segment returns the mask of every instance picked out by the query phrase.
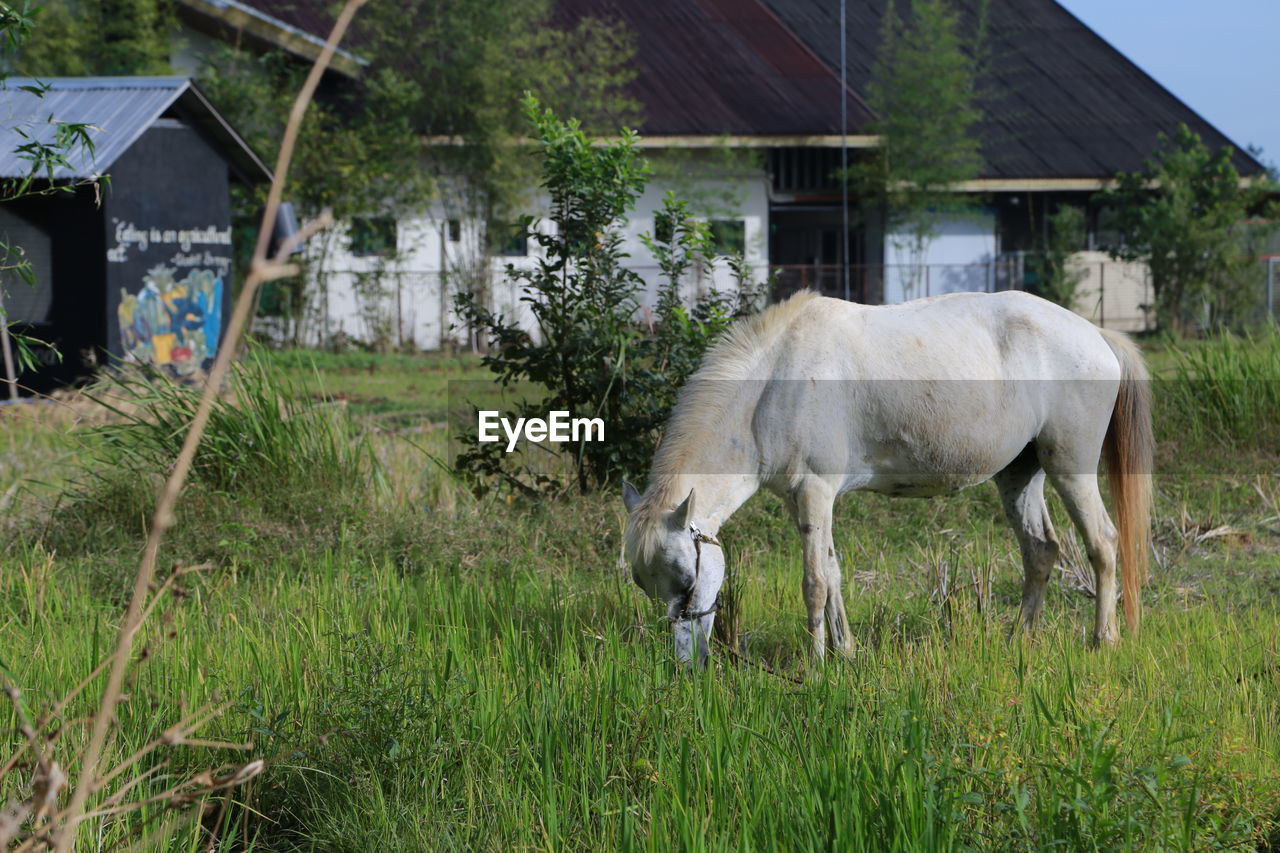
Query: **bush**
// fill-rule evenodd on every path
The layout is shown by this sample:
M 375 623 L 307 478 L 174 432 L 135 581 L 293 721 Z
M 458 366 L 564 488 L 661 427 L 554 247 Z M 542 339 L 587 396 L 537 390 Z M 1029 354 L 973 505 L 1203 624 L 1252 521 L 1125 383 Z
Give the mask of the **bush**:
M 639 324 L 644 281 L 626 266 L 619 227 L 648 182 L 648 168 L 635 150 L 636 134 L 625 130 L 617 143 L 594 146 L 575 121 L 563 122 L 528 95 L 522 105 L 541 146 L 543 186 L 550 196 L 553 233 L 544 233 L 532 219 L 524 222 L 527 237 L 541 247 L 544 254 L 531 272 L 508 266 L 507 276 L 520 284 L 539 333 L 537 342 L 522 328 L 465 293 L 456 300 L 463 319 L 486 336 L 489 350 L 483 361 L 505 386 L 531 382 L 543 396 L 518 405 L 516 416 L 545 417 L 548 411 L 567 411 L 576 417 L 602 418 L 608 430 L 608 442 L 582 441 L 562 452 L 572 467 L 577 488 L 583 493 L 645 469 L 680 386 L 697 365 L 704 351 L 737 314 L 753 309 L 754 297 L 745 263 L 738 259 L 734 270 L 747 291 L 745 296 L 710 293 L 689 309 L 680 295 L 681 282 L 693 268 L 709 263 L 710 237 L 706 224 L 693 220 L 685 204 L 668 195 L 656 229 L 665 236 L 644 238 L 660 264 L 665 279 L 650 323 Z M 559 493 L 566 487 L 554 473 L 536 472 L 500 445 L 473 442 L 455 461 L 483 491 L 498 483 L 529 493 Z
M 323 553 L 350 535 L 355 524 L 377 517 L 378 498 L 387 493 L 385 474 L 365 436 L 358 434 L 345 408 L 323 401 L 319 394 L 282 378 L 265 350 L 255 348 L 233 368 L 226 391 L 218 398 L 176 511 L 180 521 L 166 544 L 166 553 L 179 562 L 261 566 L 271 564 L 283 553 Z M 102 379 L 85 393 L 103 408 L 77 435 L 79 460 L 70 482 L 57 487 L 47 511 L 16 531 L 21 536 L 68 557 L 93 555 L 94 573 L 110 596 L 126 589 L 136 567 L 136 543 L 150 523 L 158 487 L 171 468 L 199 399 L 200 390 L 150 370 L 130 366 Z
M 1033 293 L 1074 311 L 1078 288 L 1084 276 L 1083 271 L 1069 266 L 1072 255 L 1084 244 L 1085 226 L 1085 214 L 1081 208 L 1064 204 L 1047 218 L 1047 234 L 1041 241 L 1040 249 L 1029 257 L 1028 265 L 1034 278 Z
M 195 455 L 190 480 L 191 485 L 219 491 L 272 489 L 301 482 L 339 485 L 349 481 L 354 472 L 370 471 L 375 462 L 366 444 L 355 439 L 345 412 L 315 400 L 274 371 L 266 354 L 255 348 L 233 368 L 230 392 L 216 399 L 205 435 Z M 94 477 L 121 475 L 130 480 L 146 479 L 168 468 L 179 451 L 200 400 L 201 389 L 195 385 L 178 382 L 153 369 L 131 367 L 114 373 L 86 393 L 117 416 L 119 420 L 89 429 Z
M 1114 187 L 1100 194 L 1097 199 L 1113 208 L 1115 230 L 1120 242 L 1108 250 L 1115 259 L 1144 262 L 1149 268 L 1160 328 L 1182 334 L 1204 325 L 1221 326 L 1230 321 L 1236 325 L 1256 311 L 1245 276 L 1257 260 L 1246 251 L 1248 239 L 1255 239 L 1267 228 L 1258 223 L 1252 236 L 1242 235 L 1241 225 L 1248 215 L 1274 208 L 1266 196 L 1275 189 L 1269 181 L 1257 179 L 1244 185 L 1232 162 L 1231 147 L 1210 151 L 1198 135 L 1182 124 L 1172 138 L 1159 134 L 1159 150 L 1144 165 L 1143 173 L 1117 174 Z

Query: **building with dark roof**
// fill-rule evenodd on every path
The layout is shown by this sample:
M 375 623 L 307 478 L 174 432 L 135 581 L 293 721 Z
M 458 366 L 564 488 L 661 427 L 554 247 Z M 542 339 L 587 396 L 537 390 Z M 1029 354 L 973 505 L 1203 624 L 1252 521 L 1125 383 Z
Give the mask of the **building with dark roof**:
M 957 188 L 979 202 L 974 214 L 942 222 L 925 258 L 908 258 L 881 213 L 851 197 L 848 233 L 844 226 L 845 191 L 836 178 L 844 148 L 851 159 L 879 143 L 873 132 L 875 116 L 864 97 L 878 50 L 886 0 L 847 0 L 847 85 L 841 90 L 839 6 L 825 0 L 556 0 L 556 21 L 569 26 L 589 17 L 619 24 L 634 36 L 634 76 L 627 93 L 641 105 L 640 131 L 650 155 L 728 148 L 756 155 L 758 164 L 731 175 L 707 173 L 706 184 L 717 192 L 733 182 L 740 211 L 705 211 L 723 233 L 735 234 L 757 273 L 776 272 L 783 292 L 805 286 L 871 303 L 953 290 L 1023 286 L 1021 253 L 1035 248 L 1054 207 L 1069 203 L 1086 209 L 1090 251 L 1099 248 L 1100 212 L 1090 199 L 1117 172 L 1138 170 L 1155 149 L 1158 137 L 1186 124 L 1214 148 L 1232 142 L 1053 0 L 990 0 L 984 116 L 977 129 L 983 162 L 980 177 Z M 337 12 L 328 0 L 178 0 L 183 20 L 210 38 L 235 38 L 307 59 L 313 56 Z M 451 252 L 463 252 L 470 232 L 466 223 L 448 222 L 441 211 L 428 211 L 419 222 L 395 224 L 402 268 L 435 277 L 420 299 L 445 306 L 443 272 Z M 1096 306 L 1094 319 L 1144 324 L 1142 275 L 1130 268 L 1111 278 L 1130 282 L 1123 306 Z M 442 307 L 404 320 L 405 293 L 396 291 L 396 329 L 417 324 L 406 339 L 429 345 L 444 339 L 446 324 Z M 361 313 L 355 298 L 335 297 L 332 280 L 324 298 L 331 327 L 360 336 L 352 318 Z M 631 219 L 633 233 L 649 228 L 665 186 L 653 186 Z M 367 66 L 357 35 L 334 74 L 356 80 Z M 953 0 L 964 33 L 977 31 L 980 0 Z M 356 277 L 368 273 L 367 262 L 354 253 L 335 261 L 335 271 Z M 916 263 L 926 268 L 922 287 L 905 284 L 894 271 Z M 1237 146 L 1233 162 L 1244 176 L 1264 172 L 1261 165 Z M 636 238 L 627 245 L 640 264 L 648 253 Z M 1081 255 L 1101 264 L 1104 254 Z
M 1019 181 L 1063 181 L 1063 188 L 1076 188 L 1089 181 L 1090 188 L 1120 172 L 1138 171 L 1155 148 L 1158 133 L 1171 134 L 1184 123 L 1215 149 L 1232 142 L 1054 0 L 990 0 L 987 28 L 990 100 L 984 105 L 986 116 L 977 129 L 985 165 L 982 177 L 986 188 L 1023 187 Z M 817 0 L 760 0 L 834 72 L 839 69 L 839 33 L 837 4 Z M 854 91 L 866 91 L 878 50 L 885 3 L 881 0 L 849 0 L 847 7 L 847 78 Z M 954 0 L 952 6 L 960 12 L 962 32 L 976 32 L 979 0 Z M 1259 174 L 1264 168 L 1236 145 L 1235 166 L 1243 174 Z
M 558 15 L 569 23 L 588 16 L 622 24 L 636 37 L 635 78 L 628 91 L 644 108 L 639 130 L 645 137 L 737 137 L 809 139 L 829 147 L 844 130 L 858 147 L 871 143 L 868 127 L 875 117 L 864 98 L 879 45 L 885 0 L 846 0 L 846 125 L 840 126 L 839 5 L 825 0 L 557 0 Z M 991 98 L 978 131 L 984 156 L 983 189 L 1024 188 L 1028 181 L 1063 180 L 1062 188 L 1090 188 L 1122 171 L 1136 171 L 1155 148 L 1157 133 L 1170 134 L 1184 123 L 1212 148 L 1234 145 L 1236 167 L 1244 176 L 1265 171 L 1259 163 L 1054 0 L 990 0 L 987 28 Z M 179 0 L 185 18 L 212 32 L 235 32 L 312 59 L 334 19 L 334 4 L 321 0 Z M 952 0 L 965 33 L 978 29 L 979 0 Z M 349 49 L 343 73 L 359 74 L 359 47 Z

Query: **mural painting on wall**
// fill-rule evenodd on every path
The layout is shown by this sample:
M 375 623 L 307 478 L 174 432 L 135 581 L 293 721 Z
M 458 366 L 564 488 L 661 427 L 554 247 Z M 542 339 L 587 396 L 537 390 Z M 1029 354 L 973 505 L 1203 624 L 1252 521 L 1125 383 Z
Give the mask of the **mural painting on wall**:
M 117 312 L 124 359 L 156 366 L 180 378 L 208 368 L 217 351 L 222 325 L 224 286 L 232 263 L 229 255 L 200 246 L 230 247 L 230 229 L 207 228 L 179 230 L 137 228 L 132 222 L 116 222 L 115 246 L 108 251 L 108 260 L 114 263 L 137 263 L 139 254 L 170 244 L 178 250 L 156 265 L 147 268 L 137 292 L 131 294 L 128 287 L 121 287 Z
M 205 367 L 216 354 L 220 334 L 223 281 L 208 269 L 191 270 L 180 280 L 176 279 L 174 268 L 159 265 L 147 272 L 142 289 L 135 295 L 122 291 L 118 311 L 122 343 L 127 359 L 165 368 L 177 376 L 186 376 Z

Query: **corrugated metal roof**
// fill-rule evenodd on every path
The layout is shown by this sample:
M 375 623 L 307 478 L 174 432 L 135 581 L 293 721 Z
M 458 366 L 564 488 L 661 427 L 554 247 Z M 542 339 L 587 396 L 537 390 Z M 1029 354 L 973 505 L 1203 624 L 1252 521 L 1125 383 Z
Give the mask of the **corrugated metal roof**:
M 29 174 L 32 163 L 15 149 L 28 142 L 52 143 L 55 139 L 57 122 L 90 124 L 89 134 L 95 147 L 92 154 L 78 147 L 69 159 L 69 165 L 53 169 L 54 180 L 94 179 L 108 172 L 117 159 L 161 116 L 173 110 L 212 137 L 243 181 L 270 180 L 270 171 L 208 102 L 189 79 L 180 77 L 118 77 L 33 79 L 9 77 L 0 93 L 0 178 L 21 178 Z M 28 91 L 25 87 L 43 89 L 43 95 Z
M 55 180 L 95 178 L 101 176 L 178 97 L 190 83 L 186 78 L 61 78 L 43 81 L 9 77 L 0 96 L 0 178 L 21 178 L 30 173 L 31 162 L 14 149 L 30 141 L 50 144 L 54 142 L 57 122 L 85 123 L 92 126 L 89 133 L 95 147 L 93 155 L 79 148 L 71 157 L 69 166 L 60 166 L 53 171 Z M 22 87 L 47 87 L 42 97 Z
M 321 8 L 325 4 L 311 4 L 316 8 L 305 9 L 299 25 L 281 17 L 276 13 L 290 14 L 288 5 L 280 2 L 248 3 L 237 0 L 178 0 L 177 12 L 184 23 L 207 35 L 245 45 L 261 43 L 261 47 L 284 50 L 306 60 L 314 60 L 322 51 L 337 15 L 331 3 L 327 8 Z M 368 61 L 339 46 L 330 61 L 329 70 L 355 78 Z
M 987 116 L 978 128 L 985 163 L 984 178 L 1108 178 L 1121 171 L 1136 172 L 1156 148 L 1157 133 L 1173 134 L 1179 123 L 1185 123 L 1213 149 L 1232 144 L 1230 140 L 1053 0 L 991 0 L 988 19 L 991 63 L 990 99 L 985 105 Z M 786 26 L 815 51 L 831 69 L 839 69 L 838 5 L 830 0 L 764 0 Z M 879 46 L 884 0 L 847 0 L 848 81 L 856 91 L 865 91 Z M 975 32 L 980 3 L 976 0 L 952 0 L 965 33 Z M 1261 172 L 1262 166 L 1236 145 L 1235 167 L 1246 175 Z
M 329 0 L 242 0 L 213 0 L 214 4 L 239 6 L 274 22 L 288 27 L 323 44 L 329 35 L 336 20 L 340 4 L 335 4 Z

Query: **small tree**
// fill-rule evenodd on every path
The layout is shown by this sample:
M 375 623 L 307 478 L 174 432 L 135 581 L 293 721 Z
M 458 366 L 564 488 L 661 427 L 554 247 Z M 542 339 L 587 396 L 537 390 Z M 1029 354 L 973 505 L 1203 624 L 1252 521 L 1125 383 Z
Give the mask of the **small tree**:
M 980 6 L 979 26 L 967 50 L 957 14 L 946 0 L 909 0 L 909 18 L 899 17 L 895 0 L 888 0 L 881 30 L 881 42 L 867 90 L 868 102 L 879 116 L 869 129 L 881 137 L 881 144 L 865 161 L 850 170 L 860 191 L 886 208 L 889 226 L 905 236 L 899 243 L 911 259 L 912 272 L 905 288 L 909 297 L 918 288 L 927 251 L 942 218 L 967 208 L 953 190 L 958 183 L 978 177 L 982 164 L 979 143 L 973 131 L 983 115 L 978 105 L 978 84 L 985 31 L 985 2 Z
M 550 231 L 526 219 L 526 234 L 544 250 L 532 271 L 507 267 L 507 276 L 521 284 L 538 332 L 536 341 L 520 325 L 492 311 L 472 294 L 460 294 L 456 301 L 462 320 L 483 331 L 490 345 L 484 361 L 503 383 L 532 382 L 546 393 L 541 399 L 523 404 L 517 415 L 542 417 L 553 409 L 605 420 L 609 430 L 607 442 L 583 442 L 569 450 L 577 488 L 584 493 L 626 474 L 637 475 L 647 464 L 678 391 L 709 345 L 737 312 L 736 297 L 713 293 L 689 309 L 680 296 L 680 285 L 691 269 L 709 263 L 709 228 L 689 215 L 687 206 L 669 195 L 657 218 L 659 235 L 643 238 L 659 262 L 664 279 L 653 316 L 648 323 L 639 322 L 644 281 L 626 266 L 619 227 L 648 182 L 648 170 L 635 149 L 636 134 L 625 130 L 617 143 L 595 146 L 575 121 L 563 122 L 530 95 L 521 102 L 536 137 L 541 143 L 542 185 L 550 197 Z M 561 491 L 562 483 L 519 467 L 497 444 L 475 444 L 456 458 L 459 468 L 483 479 L 497 479 L 526 493 Z
M 1161 133 L 1157 153 L 1144 163 L 1144 172 L 1117 175 L 1116 186 L 1101 197 L 1112 210 L 1120 244 L 1108 249 L 1115 259 L 1144 262 L 1149 266 L 1159 326 L 1182 334 L 1200 322 L 1218 322 L 1229 313 L 1229 301 L 1244 267 L 1254 260 L 1245 252 L 1237 229 L 1251 208 L 1263 201 L 1265 190 L 1262 180 L 1246 187 L 1232 163 L 1233 150 L 1228 146 L 1211 153 L 1197 134 L 1182 124 L 1171 140 Z
M 438 185 L 433 207 L 441 219 L 468 223 L 468 235 L 449 256 L 444 285 L 449 291 L 471 293 L 479 304 L 491 307 L 491 247 L 527 207 L 530 186 L 534 185 L 537 167 L 518 140 L 528 129 L 520 104 L 521 93 L 529 89 L 556 112 L 575 115 L 589 133 L 604 132 L 635 121 L 640 105 L 624 91 L 635 75 L 633 34 L 620 22 L 587 16 L 570 23 L 557 14 L 553 0 L 403 0 L 395 3 L 371 3 L 362 14 L 357 35 L 362 54 L 378 65 L 401 69 L 408 82 L 420 89 L 419 96 L 399 111 L 423 139 L 440 142 L 411 150 Z
M 1081 208 L 1071 205 L 1062 205 L 1047 218 L 1046 233 L 1040 242 L 1038 250 L 1031 255 L 1029 265 L 1035 278 L 1034 293 L 1066 308 L 1074 310 L 1078 287 L 1084 276 L 1083 270 L 1069 267 L 1070 258 L 1080 249 L 1085 237 L 1085 214 Z

